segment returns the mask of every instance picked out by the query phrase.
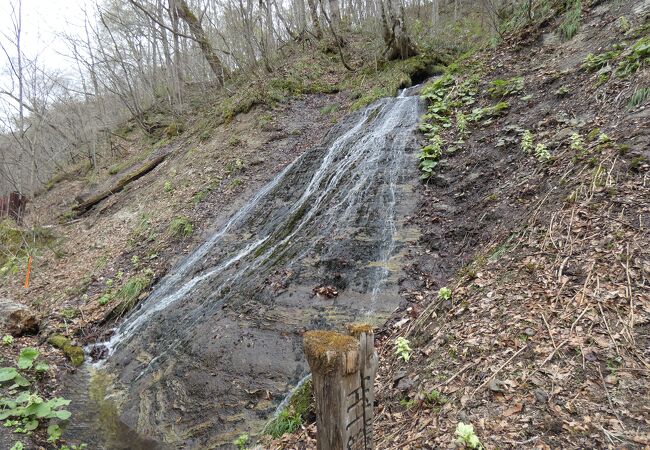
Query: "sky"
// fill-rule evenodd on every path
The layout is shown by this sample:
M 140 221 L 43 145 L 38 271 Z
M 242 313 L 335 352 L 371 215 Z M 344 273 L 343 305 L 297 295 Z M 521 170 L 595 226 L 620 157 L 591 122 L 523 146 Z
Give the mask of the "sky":
M 68 52 L 62 40 L 57 38 L 57 34 L 63 32 L 70 34 L 79 35 L 83 32 L 84 7 L 88 8 L 90 13 L 96 1 L 86 0 L 22 0 L 22 33 L 23 51 L 29 59 L 38 58 L 42 65 L 49 69 L 66 71 L 71 67 L 70 60 L 60 54 Z M 0 0 L 0 40 L 5 45 L 9 44 L 3 34 L 13 34 L 13 27 L 10 15 L 12 4 L 17 6 L 20 0 Z M 0 73 L 6 73 L 7 63 L 5 54 L 0 54 Z

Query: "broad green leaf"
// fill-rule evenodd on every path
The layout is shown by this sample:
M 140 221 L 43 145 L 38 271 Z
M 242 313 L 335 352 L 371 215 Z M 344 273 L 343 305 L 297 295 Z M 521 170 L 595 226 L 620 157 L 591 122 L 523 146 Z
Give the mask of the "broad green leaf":
M 62 434 L 62 430 L 58 424 L 53 424 L 48 427 L 47 431 L 48 435 L 48 442 L 53 443 L 54 443 L 60 439 Z
M 26 422 L 24 428 L 25 431 L 31 431 L 35 430 L 38 426 L 39 425 L 39 421 L 36 419 L 31 419 Z
M 29 386 L 31 383 L 24 377 L 18 373 L 17 373 L 15 377 L 14 381 L 17 386 L 24 387 Z
M 31 405 L 26 408 L 25 413 L 29 416 L 33 415 L 39 418 L 43 418 L 49 416 L 52 411 L 52 406 L 51 408 L 50 402 L 43 402 L 37 403 Z
M 0 382 L 4 382 L 6 381 L 13 380 L 18 374 L 17 370 L 15 368 L 11 367 L 3 367 L 5 368 L 0 368 Z
M 34 360 L 38 357 L 39 353 L 37 349 L 30 347 L 26 347 L 21 350 L 18 360 L 17 364 L 20 369 L 28 369 L 32 367 Z
M 66 406 L 70 404 L 72 402 L 69 400 L 61 397 L 57 397 L 53 399 L 52 399 L 47 402 L 53 410 L 61 406 Z
M 38 372 L 46 372 L 49 370 L 49 366 L 48 364 L 43 362 L 39 362 L 35 367 L 35 371 Z
M 65 410 L 57 410 L 59 411 L 54 411 L 51 413 L 49 418 L 57 418 L 61 420 L 66 420 L 70 418 L 71 417 L 71 413 L 69 411 Z

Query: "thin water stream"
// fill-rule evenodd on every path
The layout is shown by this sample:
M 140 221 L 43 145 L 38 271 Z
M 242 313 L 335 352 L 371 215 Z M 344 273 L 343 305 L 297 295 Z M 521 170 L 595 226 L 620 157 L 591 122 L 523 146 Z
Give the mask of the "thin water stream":
M 348 117 L 328 134 L 322 145 L 303 154 L 266 185 L 203 244 L 172 270 L 141 305 L 126 318 L 105 345 L 110 350 L 107 360 L 86 370 L 74 383 L 81 410 L 88 420 L 70 426 L 67 433 L 98 448 L 213 448 L 229 444 L 240 432 L 258 429 L 290 389 L 309 372 L 302 354 L 301 333 L 308 329 L 337 328 L 350 321 L 363 320 L 381 324 L 399 303 L 398 284 L 400 259 L 412 234 L 403 222 L 414 208 L 412 190 L 417 165 L 415 129 L 423 107 L 418 97 L 405 90 L 398 97 L 383 99 Z M 333 286 L 339 293 L 334 299 L 313 295 L 314 287 Z M 92 395 L 82 399 L 89 389 Z

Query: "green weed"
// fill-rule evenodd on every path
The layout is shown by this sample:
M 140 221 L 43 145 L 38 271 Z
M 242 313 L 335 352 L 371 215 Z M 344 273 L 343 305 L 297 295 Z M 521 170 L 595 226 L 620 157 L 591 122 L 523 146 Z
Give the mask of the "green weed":
M 567 41 L 573 38 L 579 30 L 581 18 L 582 3 L 581 0 L 566 0 L 566 10 L 559 28 L 559 32 L 562 39 Z
M 514 77 L 507 80 L 498 79 L 490 82 L 490 86 L 488 89 L 488 93 L 491 97 L 496 98 L 500 98 L 520 93 L 524 87 L 524 81 L 523 77 Z
M 193 225 L 187 217 L 177 217 L 172 220 L 169 226 L 169 232 L 171 236 L 177 239 L 187 238 L 192 235 L 193 231 Z
M 399 358 L 406 362 L 410 359 L 412 352 L 410 345 L 410 341 L 409 341 L 403 337 L 398 337 L 395 342 L 395 354 L 397 354 Z
M 482 448 L 482 444 L 481 444 L 479 439 L 475 433 L 473 425 L 459 422 L 455 431 L 456 439 L 457 443 L 471 449 L 478 449 Z
M 636 90 L 631 96 L 628 101 L 628 108 L 632 109 L 646 102 L 650 97 L 650 87 L 643 87 Z

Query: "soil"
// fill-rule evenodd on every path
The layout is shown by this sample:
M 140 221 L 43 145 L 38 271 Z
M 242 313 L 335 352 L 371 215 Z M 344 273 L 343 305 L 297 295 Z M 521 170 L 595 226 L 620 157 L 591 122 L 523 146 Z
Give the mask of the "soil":
M 494 50 L 475 55 L 468 65 L 487 68 L 480 82 L 479 107 L 497 102 L 486 93 L 490 80 L 524 77 L 524 92 L 507 98 L 511 108 L 505 116 L 473 127 L 458 151 L 443 156 L 435 176 L 419 190 L 420 206 L 411 221 L 419 227 L 423 238 L 411 250 L 411 263 L 401 284 L 405 304 L 379 332 L 380 368 L 376 380 L 375 447 L 384 449 L 455 448 L 457 423 L 471 423 L 485 448 L 646 448 L 650 443 L 650 427 L 646 400 L 650 391 L 650 358 L 648 336 L 650 321 L 650 265 L 648 220 L 650 216 L 648 105 L 628 109 L 627 98 L 640 86 L 648 85 L 650 70 L 647 66 L 628 79 L 612 77 L 599 86 L 596 75 L 580 68 L 586 54 L 603 52 L 611 45 L 627 39 L 619 29 L 619 17 L 635 17 L 634 27 L 647 23 L 648 2 L 606 3 L 583 10 L 583 22 L 578 35 L 566 43 L 554 37 L 559 22 L 554 20 L 524 32 Z M 299 432 L 267 444 L 264 448 L 315 448 L 316 428 L 308 423 Z M 520 150 L 520 135 L 528 128 L 553 154 L 552 163 L 543 164 Z M 415 351 L 407 363 L 393 354 L 396 337 L 407 337 Z M 569 137 L 577 131 L 585 140 L 586 152 L 577 152 L 569 147 Z M 597 127 L 611 139 L 605 143 L 589 142 L 586 137 Z M 453 290 L 451 299 L 438 298 L 438 290 L 446 285 Z M 459 138 L 453 130 L 442 135 L 446 143 Z

